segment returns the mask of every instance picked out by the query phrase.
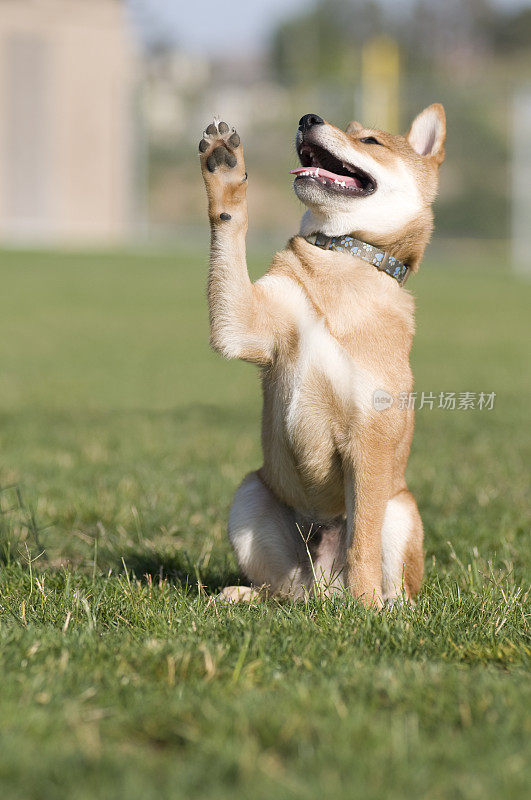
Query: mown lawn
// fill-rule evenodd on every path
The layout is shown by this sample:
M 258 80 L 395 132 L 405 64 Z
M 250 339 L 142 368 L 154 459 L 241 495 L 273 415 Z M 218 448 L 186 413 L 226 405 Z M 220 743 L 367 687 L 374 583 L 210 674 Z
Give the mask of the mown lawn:
M 410 286 L 418 298 L 418 332 L 413 355 L 417 392 L 496 392 L 494 410 L 419 410 L 408 476 L 425 522 L 427 578 L 417 607 L 377 613 L 364 611 L 352 600 L 223 608 L 210 595 L 237 576 L 224 531 L 231 495 L 246 471 L 259 465 L 259 386 L 252 366 L 224 362 L 208 350 L 204 248 L 192 255 L 135 253 L 89 255 L 0 252 L 0 797 L 4 798 L 257 798 L 478 798 L 524 798 L 531 792 L 531 716 L 529 615 L 529 313 L 531 286 L 512 277 L 503 263 L 456 257 L 448 262 L 428 261 Z M 266 262 L 253 259 L 255 275 Z

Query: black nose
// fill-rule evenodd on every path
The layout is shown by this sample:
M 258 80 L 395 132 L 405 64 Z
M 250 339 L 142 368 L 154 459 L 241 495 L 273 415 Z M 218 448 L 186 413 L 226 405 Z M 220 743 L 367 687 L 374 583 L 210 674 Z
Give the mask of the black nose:
M 324 124 L 324 120 L 316 114 L 306 114 L 300 119 L 299 124 L 299 129 L 303 132 L 310 130 L 313 126 L 317 125 Z

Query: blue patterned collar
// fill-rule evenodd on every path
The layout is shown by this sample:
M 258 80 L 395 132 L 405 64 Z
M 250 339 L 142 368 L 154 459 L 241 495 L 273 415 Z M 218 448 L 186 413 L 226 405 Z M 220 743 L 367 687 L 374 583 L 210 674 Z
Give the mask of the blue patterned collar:
M 384 272 L 396 279 L 400 286 L 404 285 L 410 271 L 409 267 L 388 252 L 348 235 L 331 237 L 318 233 L 303 238 L 310 243 L 326 250 L 335 250 L 343 252 L 349 252 L 353 255 L 373 265 L 379 270 Z

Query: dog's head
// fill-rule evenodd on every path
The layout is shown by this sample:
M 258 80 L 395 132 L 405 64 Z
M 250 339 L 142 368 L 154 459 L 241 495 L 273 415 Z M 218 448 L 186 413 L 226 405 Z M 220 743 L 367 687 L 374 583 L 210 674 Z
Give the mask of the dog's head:
M 417 115 L 406 136 L 394 135 L 375 129 L 367 129 L 357 122 L 351 122 L 345 132 L 313 114 L 306 114 L 300 121 L 296 137 L 296 148 L 302 166 L 295 170 L 294 190 L 299 198 L 308 208 L 300 230 L 304 236 L 318 231 L 330 236 L 351 234 L 387 249 L 416 269 L 431 233 L 432 225 L 431 205 L 437 192 L 439 167 L 443 160 L 446 129 L 444 109 L 440 104 L 433 104 Z

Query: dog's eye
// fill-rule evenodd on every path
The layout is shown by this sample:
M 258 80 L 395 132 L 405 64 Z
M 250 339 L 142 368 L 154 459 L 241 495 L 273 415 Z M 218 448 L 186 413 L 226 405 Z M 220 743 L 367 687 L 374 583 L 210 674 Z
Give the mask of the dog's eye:
M 372 144 L 381 145 L 381 144 L 375 137 L 371 136 L 368 137 L 360 139 L 361 142 L 367 144 Z

